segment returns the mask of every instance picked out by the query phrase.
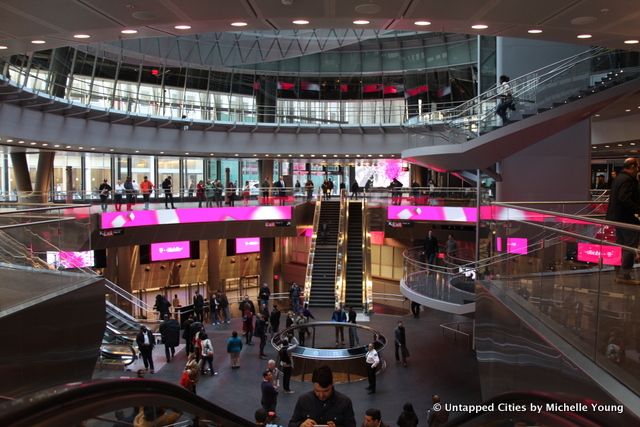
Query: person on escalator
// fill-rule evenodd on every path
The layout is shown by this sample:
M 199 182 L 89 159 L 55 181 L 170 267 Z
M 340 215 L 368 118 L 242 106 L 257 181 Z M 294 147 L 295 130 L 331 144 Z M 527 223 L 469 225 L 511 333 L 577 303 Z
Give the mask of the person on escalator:
M 515 109 L 515 106 L 510 85 L 509 84 L 510 79 L 507 75 L 502 75 L 499 80 L 500 84 L 498 88 L 498 98 L 500 102 L 496 109 L 496 113 L 502 120 L 503 126 L 510 123 L 507 116 L 507 111 L 510 109 Z

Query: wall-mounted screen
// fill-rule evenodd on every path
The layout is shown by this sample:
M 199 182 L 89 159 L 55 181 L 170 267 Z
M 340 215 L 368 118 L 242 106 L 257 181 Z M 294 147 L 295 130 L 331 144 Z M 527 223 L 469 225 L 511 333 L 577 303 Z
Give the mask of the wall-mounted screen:
M 250 253 L 259 252 L 260 250 L 260 237 L 251 237 L 249 238 L 236 238 L 236 245 L 235 250 L 236 254 Z
M 190 241 L 179 241 L 177 242 L 171 242 L 155 243 L 150 245 L 151 262 L 190 258 Z
M 502 242 L 502 238 L 500 237 L 496 237 L 496 249 L 495 247 L 496 252 L 502 252 L 503 250 Z
M 93 267 L 95 263 L 94 255 L 94 251 L 69 252 L 65 251 L 56 252 L 54 251 L 47 251 L 46 256 L 47 263 L 56 267 L 57 268 L 76 268 Z
M 577 243 L 577 259 L 580 261 L 594 263 L 599 263 L 601 257 L 604 265 L 621 265 L 622 261 L 622 247 L 603 245 L 588 243 Z
M 528 238 L 507 238 L 507 244 L 506 242 L 507 249 L 507 253 L 518 254 L 524 255 L 528 254 Z

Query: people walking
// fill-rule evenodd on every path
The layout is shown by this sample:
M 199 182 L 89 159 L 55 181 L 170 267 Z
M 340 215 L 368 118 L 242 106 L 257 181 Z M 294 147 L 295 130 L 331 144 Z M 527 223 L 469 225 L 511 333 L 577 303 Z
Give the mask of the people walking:
M 410 355 L 406 345 L 406 332 L 402 321 L 398 321 L 397 326 L 394 331 L 395 358 L 397 363 L 403 362 L 401 363 L 405 368 L 407 365 L 406 358 Z
M 377 352 L 374 347 L 373 343 L 368 344 L 368 350 L 365 357 L 365 361 L 367 366 L 367 374 L 369 386 L 367 388 L 369 394 L 374 394 L 376 391 L 376 371 L 378 366 L 380 362 L 379 356 Z
M 154 337 L 152 333 L 147 327 L 143 325 L 140 330 L 136 337 L 136 342 L 142 358 L 145 369 L 150 369 L 150 373 L 155 373 L 153 360 L 152 355 L 153 348 L 155 347 L 155 341 Z
M 180 326 L 177 320 L 169 316 L 169 314 L 165 314 L 163 318 L 165 320 L 159 325 L 159 330 L 165 349 L 165 355 L 168 364 L 175 356 L 175 347 L 179 346 L 180 330 Z

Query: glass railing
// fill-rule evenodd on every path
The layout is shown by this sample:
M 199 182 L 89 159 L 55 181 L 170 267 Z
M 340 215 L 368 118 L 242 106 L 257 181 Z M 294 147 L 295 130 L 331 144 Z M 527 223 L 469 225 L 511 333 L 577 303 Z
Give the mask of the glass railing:
M 313 230 L 308 256 L 303 292 L 305 302 L 309 302 L 310 300 L 314 262 L 316 248 L 319 228 L 319 222 L 322 202 L 319 196 L 318 199 L 315 203 L 312 228 Z
M 509 81 L 510 89 L 515 102 L 511 120 L 523 118 L 523 115 L 534 115 L 541 109 L 547 109 L 579 99 L 638 76 L 638 69 L 616 69 L 607 71 L 592 71 L 596 65 L 610 56 L 613 51 L 602 48 L 594 48 L 584 52 L 561 60 Z M 453 132 L 448 139 L 448 143 L 465 142 L 504 124 L 495 112 L 501 101 L 500 88 L 495 85 L 493 88 L 468 101 L 448 110 L 426 113 L 410 119 L 405 125 L 414 132 L 409 145 L 418 146 L 441 144 L 441 139 L 432 138 L 427 134 L 436 127 Z
M 363 290 L 362 294 L 363 296 L 362 304 L 364 313 L 368 313 L 373 311 L 373 302 L 374 298 L 373 291 L 373 284 L 371 262 L 371 249 L 370 214 L 368 207 L 368 202 L 365 198 L 362 203 L 362 214 L 363 226 L 362 230 L 363 236 L 363 245 L 362 249 L 363 253 L 363 284 L 362 282 Z
M 336 280 L 335 285 L 335 303 L 336 307 L 344 305 L 346 298 L 346 269 L 348 242 L 348 207 L 347 194 L 346 190 L 340 190 L 340 205 L 338 231 L 338 237 L 336 250 L 337 252 L 336 258 L 335 275 Z
M 557 202 L 555 206 L 537 207 L 500 203 L 493 204 L 493 216 L 483 218 L 482 225 L 488 230 L 491 259 L 482 261 L 476 270 L 483 276 L 482 285 L 502 299 L 505 304 L 518 306 L 537 318 L 571 345 L 636 393 L 640 393 L 639 361 L 640 339 L 637 334 L 640 328 L 640 265 L 633 264 L 638 248 L 616 244 L 616 233 L 640 234 L 640 227 L 597 219 L 588 215 L 568 213 L 585 210 L 574 203 Z M 620 266 L 625 259 L 630 265 Z
M 90 75 L 66 75 L 61 86 L 49 71 L 37 68 L 35 64 L 23 67 L 11 64 L 9 68 L 10 79 L 0 73 L 0 81 L 4 80 L 15 86 L 17 91 L 24 91 L 82 108 L 99 111 L 166 120 L 171 119 L 176 125 L 204 122 L 210 123 L 259 124 L 325 127 L 354 126 L 403 125 L 410 116 L 417 114 L 434 114 L 441 110 L 449 110 L 461 104 L 461 101 L 408 104 L 403 96 L 399 96 L 370 100 L 295 100 L 279 98 L 275 105 L 258 105 L 253 95 L 234 94 L 207 90 L 188 89 L 163 85 L 112 80 Z M 64 97 L 53 97 L 55 93 L 64 94 Z M 3 64 L 0 60 L 0 69 Z

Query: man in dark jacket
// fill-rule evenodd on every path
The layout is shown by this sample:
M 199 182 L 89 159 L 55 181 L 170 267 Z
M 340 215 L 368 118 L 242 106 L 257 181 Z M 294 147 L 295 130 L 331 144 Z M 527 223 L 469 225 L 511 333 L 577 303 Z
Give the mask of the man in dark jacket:
M 271 333 L 272 335 L 276 334 L 279 330 L 280 321 L 281 317 L 281 313 L 278 308 L 277 305 L 274 304 L 272 311 L 271 311 L 269 319 L 269 323 L 271 328 Z
M 352 403 L 349 397 L 334 390 L 333 379 L 331 369 L 327 366 L 322 366 L 315 369 L 312 376 L 313 390 L 301 395 L 297 402 L 292 416 L 287 427 L 312 427 L 315 425 L 326 425 L 330 422 L 334 424 L 338 427 L 355 427 L 356 425 Z
M 430 229 L 424 243 L 424 250 L 426 262 L 430 265 L 434 265 L 435 264 L 438 251 L 438 243 L 437 239 L 433 233 Z
M 171 361 L 175 356 L 175 347 L 179 345 L 180 331 L 180 326 L 177 320 L 169 317 L 166 313 L 164 316 L 164 321 L 160 324 L 159 329 L 165 348 L 165 352 L 167 363 L 171 362 Z
M 136 341 L 146 370 L 150 368 L 150 373 L 155 373 L 153 360 L 152 355 L 152 351 L 155 345 L 155 340 L 152 332 L 148 330 L 146 326 L 141 326 L 140 330 L 136 337 Z
M 261 385 L 261 389 L 262 395 L 261 402 L 262 406 L 267 413 L 276 411 L 277 400 L 278 392 L 275 388 L 273 384 L 273 376 L 272 371 L 266 369 L 263 373 L 263 381 Z
M 639 225 L 640 223 L 636 215 L 640 213 L 640 191 L 638 187 L 638 182 L 636 178 L 639 170 L 638 160 L 635 158 L 628 158 L 624 161 L 622 170 L 612 183 L 606 219 L 611 221 L 615 221 L 627 224 Z M 629 250 L 623 250 L 622 261 L 622 265 L 616 276 L 616 281 L 624 283 L 636 283 L 631 276 L 631 271 L 633 267 L 635 255 L 635 251 Z M 640 235 L 637 231 L 628 229 L 621 227 L 616 227 L 616 243 L 634 248 L 638 246 Z
M 197 289 L 194 296 L 193 297 L 193 303 L 195 316 L 195 320 L 201 322 L 203 322 L 204 305 L 204 299 Z
M 194 322 L 193 315 L 189 315 L 189 318 L 184 322 L 183 327 L 183 334 L 182 336 L 185 340 L 186 347 L 185 351 L 187 356 L 194 352 L 193 343 L 193 338 L 191 334 L 191 326 Z
M 396 363 L 400 363 L 401 359 L 403 366 L 407 367 L 406 358 L 408 355 L 408 351 L 406 345 L 406 335 L 404 326 L 402 321 L 398 321 L 397 327 L 394 332 L 394 336 L 395 340 L 394 342 L 395 348 L 395 355 Z
M 258 297 L 259 302 L 260 306 L 260 310 L 264 309 L 263 308 L 263 304 L 268 310 L 268 303 L 271 292 L 267 283 L 263 283 L 260 289 Z

